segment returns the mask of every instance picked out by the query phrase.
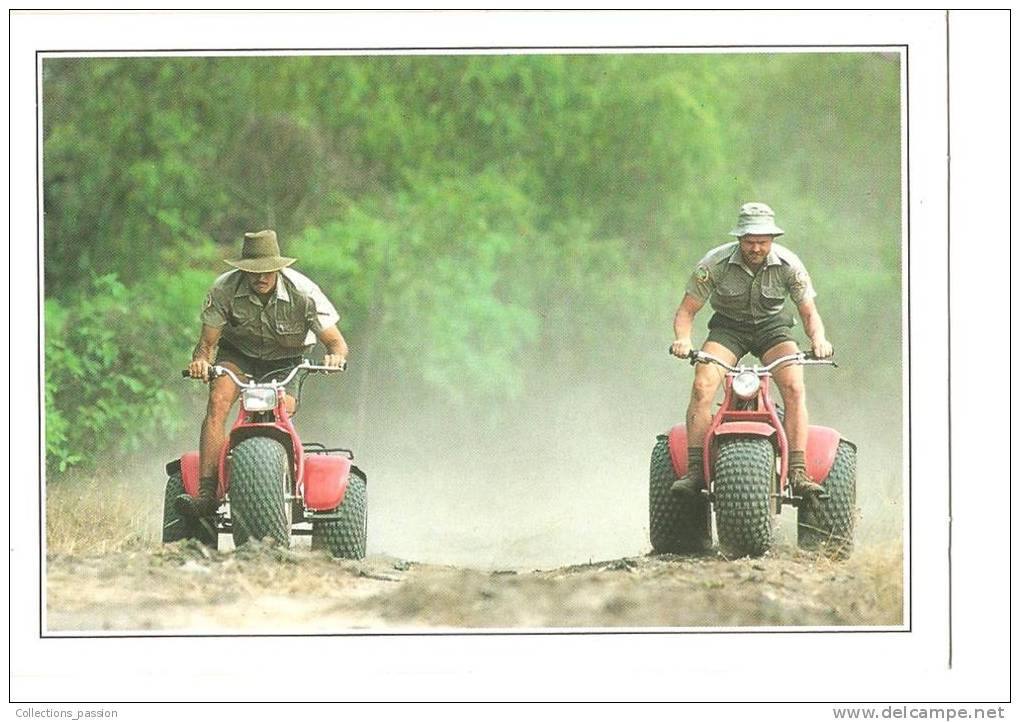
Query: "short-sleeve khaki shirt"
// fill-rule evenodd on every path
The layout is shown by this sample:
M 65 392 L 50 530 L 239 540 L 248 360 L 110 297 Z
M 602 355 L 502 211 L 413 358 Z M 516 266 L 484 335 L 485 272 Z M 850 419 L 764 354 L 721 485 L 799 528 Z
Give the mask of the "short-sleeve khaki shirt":
M 787 296 L 796 304 L 815 297 L 816 293 L 804 265 L 792 251 L 774 242 L 764 264 L 755 272 L 744 264 L 738 241 L 725 244 L 710 251 L 698 264 L 686 288 L 686 292 L 703 303 L 707 301 L 716 312 L 742 323 L 757 324 L 781 313 Z
M 334 307 L 314 282 L 293 269 L 285 268 L 280 271 L 275 291 L 265 303 L 248 285 L 243 272 L 234 269 L 218 277 L 207 295 L 201 315 L 203 325 L 222 329 L 222 338 L 243 354 L 257 359 L 272 360 L 301 356 L 311 349 L 320 333 L 338 322 L 339 316 Z

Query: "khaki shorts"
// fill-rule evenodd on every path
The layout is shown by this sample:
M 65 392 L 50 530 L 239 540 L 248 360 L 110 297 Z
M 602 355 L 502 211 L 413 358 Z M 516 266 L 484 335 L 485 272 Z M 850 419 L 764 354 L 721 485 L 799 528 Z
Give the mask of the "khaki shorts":
M 279 372 L 280 380 L 295 367 L 302 362 L 302 357 L 298 357 L 270 360 L 254 358 L 241 352 L 227 341 L 220 339 L 215 363 L 231 362 L 247 375 L 257 381 L 274 372 Z
M 790 331 L 795 324 L 794 318 L 784 312 L 756 324 L 739 322 L 716 312 L 709 321 L 708 326 L 710 331 L 707 340 L 721 344 L 732 352 L 738 361 L 749 352 L 759 359 L 771 348 L 786 341 L 795 341 Z

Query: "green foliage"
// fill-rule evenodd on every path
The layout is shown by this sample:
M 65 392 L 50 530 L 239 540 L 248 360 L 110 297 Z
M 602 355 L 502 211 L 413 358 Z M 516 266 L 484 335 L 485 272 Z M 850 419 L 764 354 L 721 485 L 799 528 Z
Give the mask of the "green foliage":
M 173 361 L 152 352 L 181 331 L 162 319 L 170 316 L 165 307 L 149 303 L 144 288 L 129 289 L 112 274 L 93 278 L 91 287 L 65 306 L 52 298 L 46 301 L 45 391 L 47 468 L 50 473 L 81 464 L 90 467 L 102 459 L 135 452 L 160 435 L 176 432 L 179 424 L 178 398 L 167 388 Z M 165 282 L 153 284 L 152 291 L 172 285 Z
M 384 207 L 374 203 L 352 207 L 343 220 L 307 229 L 291 246 L 307 272 L 352 315 L 342 324 L 351 329 L 351 341 L 364 349 L 384 344 L 398 371 L 451 395 L 462 397 L 466 389 L 486 396 L 513 393 L 521 381 L 514 362 L 519 359 L 518 350 L 537 336 L 538 318 L 532 309 L 529 283 L 508 283 L 505 268 L 524 259 L 537 240 L 532 224 L 533 206 L 516 185 L 491 172 L 477 176 L 419 183 Z
M 335 56 L 182 58 L 46 58 L 43 62 L 43 132 L 47 457 L 51 471 L 95 463 L 102 455 L 123 453 L 175 428 L 185 415 L 171 405 L 197 400 L 197 386 L 179 398 L 169 390 L 197 335 L 201 297 L 247 230 L 274 227 L 284 248 L 338 306 L 357 372 L 359 399 L 417 398 L 457 406 L 488 405 L 541 387 L 544 378 L 583 378 L 615 368 L 621 351 L 663 346 L 691 267 L 706 250 L 725 241 L 739 203 L 762 199 L 776 207 L 789 244 L 812 269 L 822 311 L 838 346 L 863 355 L 875 327 L 886 344 L 900 342 L 899 56 L 883 54 L 733 54 Z M 644 394 L 661 386 L 661 378 L 620 368 L 619 379 Z M 894 393 L 898 379 L 881 378 L 883 393 Z

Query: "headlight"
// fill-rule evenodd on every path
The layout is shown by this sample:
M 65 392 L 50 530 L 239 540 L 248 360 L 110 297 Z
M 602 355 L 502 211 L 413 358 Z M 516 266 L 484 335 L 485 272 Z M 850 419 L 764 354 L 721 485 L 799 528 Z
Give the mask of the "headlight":
M 736 375 L 733 380 L 732 387 L 735 394 L 742 399 L 748 400 L 755 396 L 760 386 L 760 379 L 754 372 L 745 371 Z
M 276 391 L 271 388 L 255 388 L 253 389 L 244 389 L 242 396 L 242 402 L 245 410 L 255 412 L 273 410 L 277 404 L 277 398 Z

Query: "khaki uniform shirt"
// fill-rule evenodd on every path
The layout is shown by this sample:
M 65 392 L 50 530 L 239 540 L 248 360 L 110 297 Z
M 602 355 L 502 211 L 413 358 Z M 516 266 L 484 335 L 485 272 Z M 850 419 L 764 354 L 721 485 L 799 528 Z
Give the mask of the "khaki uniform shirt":
M 275 290 L 265 303 L 248 285 L 243 272 L 234 269 L 217 278 L 206 298 L 201 316 L 204 325 L 222 329 L 222 338 L 243 354 L 257 359 L 272 360 L 302 356 L 315 344 L 318 334 L 337 323 L 340 317 L 333 306 L 314 282 L 293 269 L 285 268 L 280 271 Z
M 792 251 L 774 242 L 764 264 L 756 272 L 744 265 L 738 241 L 725 244 L 710 251 L 698 264 L 686 288 L 686 292 L 703 303 L 707 301 L 716 312 L 741 323 L 756 324 L 778 315 L 782 311 L 787 295 L 797 305 L 816 296 L 809 276 L 802 262 Z

